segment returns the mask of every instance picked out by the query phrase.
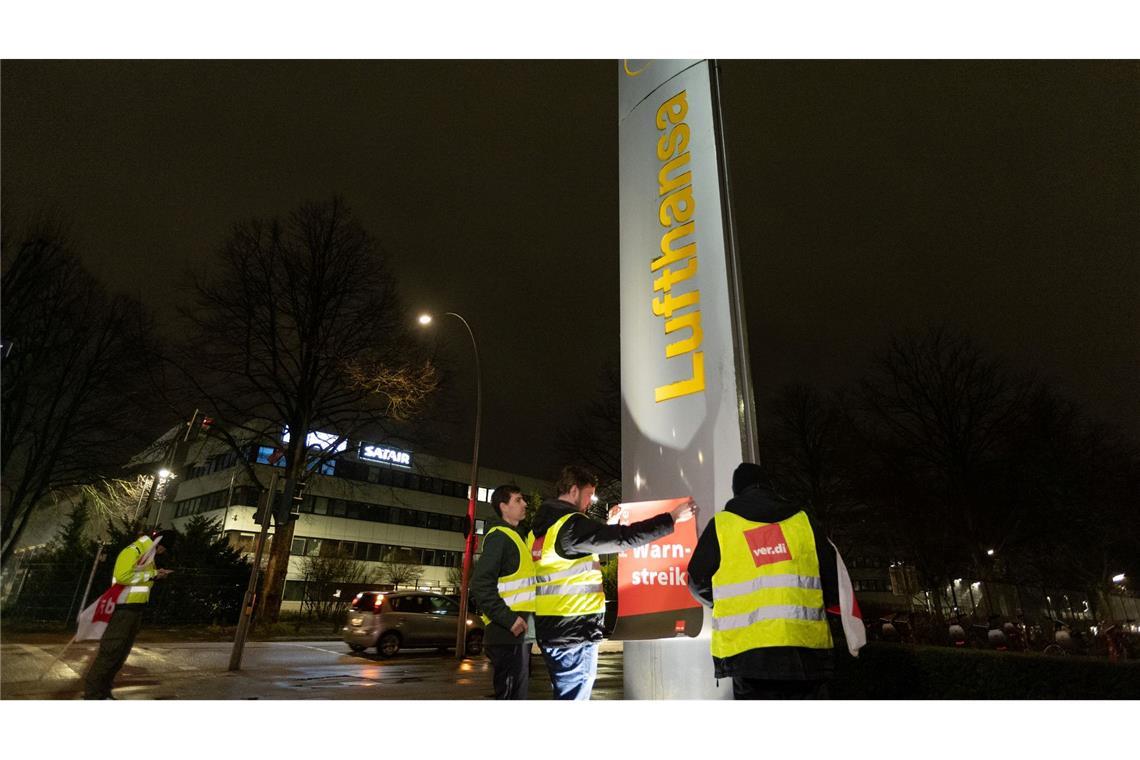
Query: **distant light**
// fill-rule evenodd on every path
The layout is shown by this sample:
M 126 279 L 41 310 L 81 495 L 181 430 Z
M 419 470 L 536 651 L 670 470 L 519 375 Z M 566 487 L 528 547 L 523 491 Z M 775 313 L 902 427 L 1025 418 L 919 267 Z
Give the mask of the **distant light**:
M 163 468 L 158 471 L 158 477 L 164 479 L 169 478 L 172 474 L 170 470 Z
M 961 583 L 962 579 L 963 578 L 956 578 L 954 581 L 955 584 L 957 584 Z
M 1113 576 L 1112 581 L 1116 583 L 1121 583 L 1125 580 L 1126 574 L 1122 573 L 1117 575 Z
M 427 325 L 431 323 L 433 318 L 430 314 L 424 313 L 419 316 L 418 320 L 421 325 Z
M 986 552 L 988 556 L 993 556 L 995 552 L 994 553 L 994 549 L 990 549 Z

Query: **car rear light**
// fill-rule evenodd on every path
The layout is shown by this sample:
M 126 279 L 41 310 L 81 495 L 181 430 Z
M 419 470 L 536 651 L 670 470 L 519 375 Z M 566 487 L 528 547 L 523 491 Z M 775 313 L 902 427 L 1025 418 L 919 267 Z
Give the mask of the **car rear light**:
M 377 595 L 374 604 L 374 610 L 380 610 L 383 604 L 384 600 L 384 595 Z

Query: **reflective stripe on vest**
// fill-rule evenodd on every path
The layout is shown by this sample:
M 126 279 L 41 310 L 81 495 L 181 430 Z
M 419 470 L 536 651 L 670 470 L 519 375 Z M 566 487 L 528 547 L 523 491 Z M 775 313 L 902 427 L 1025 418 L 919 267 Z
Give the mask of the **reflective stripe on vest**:
M 114 571 L 117 581 L 125 587 L 117 600 L 117 604 L 148 604 L 155 570 L 152 539 L 147 536 L 142 536 L 120 552 L 116 560 Z
M 727 658 L 752 649 L 781 646 L 827 649 L 833 645 L 824 607 L 818 559 L 812 527 L 803 511 L 777 523 L 753 522 L 729 512 L 719 512 L 714 517 L 721 558 L 720 566 L 712 578 L 713 606 L 711 648 L 714 657 Z
M 535 564 L 536 584 L 536 615 L 564 617 L 604 613 L 605 599 L 603 591 L 601 567 L 598 556 L 594 554 L 572 560 L 561 557 L 556 550 L 559 532 L 576 513 L 571 513 L 562 517 L 549 528 L 541 543 L 541 553 Z M 532 532 L 528 538 L 528 545 L 533 549 L 537 541 Z
M 513 612 L 526 613 L 535 611 L 535 582 L 536 584 L 534 565 L 528 548 L 516 531 L 498 525 L 487 531 L 483 539 L 484 543 L 495 531 L 503 532 L 514 544 L 519 554 L 519 563 L 515 572 L 499 577 L 497 587 L 499 595 Z M 489 625 L 492 620 L 484 613 L 481 617 L 485 625 Z

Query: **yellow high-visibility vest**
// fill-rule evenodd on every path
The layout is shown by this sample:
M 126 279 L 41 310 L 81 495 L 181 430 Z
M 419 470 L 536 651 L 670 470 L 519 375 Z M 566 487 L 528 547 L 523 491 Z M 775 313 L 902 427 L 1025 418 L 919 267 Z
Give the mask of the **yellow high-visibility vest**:
M 153 580 L 157 575 L 157 569 L 154 562 L 153 546 L 155 542 L 148 536 L 142 536 L 120 552 L 116 559 L 113 573 L 115 582 L 125 587 L 116 601 L 117 604 L 148 603 Z M 148 554 L 150 553 L 148 560 L 139 566 L 139 560 Z
M 786 646 L 820 649 L 832 648 L 832 639 L 825 612 L 819 565 L 813 530 L 806 514 L 801 511 L 785 520 L 775 523 L 754 522 L 723 510 L 714 516 L 721 560 L 719 568 L 712 578 L 713 607 L 711 649 L 713 657 L 727 658 L 755 648 Z
M 513 573 L 499 577 L 497 587 L 499 595 L 511 610 L 523 614 L 535 611 L 535 571 L 529 548 L 515 530 L 509 529 L 503 526 L 496 526 L 487 531 L 483 539 L 484 543 L 495 531 L 503 532 L 515 545 L 519 555 L 519 564 L 517 570 Z M 486 614 L 481 615 L 485 625 L 489 625 L 491 621 Z
M 543 537 L 537 539 L 531 531 L 528 541 L 535 570 L 536 584 L 536 614 L 542 616 L 568 617 L 604 613 L 605 606 L 600 559 L 595 553 L 578 559 L 565 559 L 558 554 L 556 549 L 559 532 L 576 513 L 569 513 L 554 523 Z

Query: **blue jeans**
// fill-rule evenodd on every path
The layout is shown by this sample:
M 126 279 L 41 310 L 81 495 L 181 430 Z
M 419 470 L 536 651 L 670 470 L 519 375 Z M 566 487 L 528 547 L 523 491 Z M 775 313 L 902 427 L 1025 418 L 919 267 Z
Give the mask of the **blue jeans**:
M 566 647 L 555 647 L 539 643 L 551 680 L 555 700 L 589 700 L 596 675 L 598 645 L 595 641 Z

